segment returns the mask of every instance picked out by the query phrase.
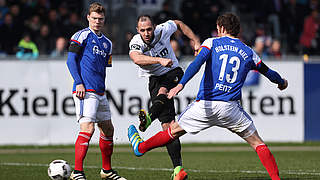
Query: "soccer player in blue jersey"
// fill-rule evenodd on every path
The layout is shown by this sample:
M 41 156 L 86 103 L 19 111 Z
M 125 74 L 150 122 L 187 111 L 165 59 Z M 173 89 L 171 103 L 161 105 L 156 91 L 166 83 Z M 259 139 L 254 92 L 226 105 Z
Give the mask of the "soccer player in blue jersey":
M 105 19 L 105 9 L 100 3 L 92 3 L 89 8 L 87 19 L 89 23 L 89 27 L 75 33 L 71 38 L 67 62 L 67 65 L 74 80 L 73 89 L 73 98 L 75 103 L 77 120 L 80 125 L 80 130 L 75 145 L 75 167 L 70 178 L 74 180 L 86 180 L 86 179 L 83 169 L 83 162 L 87 152 L 90 140 L 95 129 L 95 124 L 96 122 L 100 131 L 99 145 L 102 157 L 102 168 L 100 172 L 101 179 L 110 179 L 125 180 L 125 178 L 119 176 L 111 167 L 111 158 L 113 151 L 113 140 L 114 128 L 111 121 L 111 117 L 109 105 L 105 94 L 105 89 L 106 67 L 111 67 L 112 53 L 112 42 L 102 34 L 101 29 L 103 27 Z
M 240 31 L 240 22 L 238 16 L 228 13 L 218 17 L 217 22 L 218 38 L 210 38 L 205 40 L 199 53 L 194 61 L 190 64 L 178 85 L 168 93 L 168 98 L 174 97 L 177 93 L 181 91 L 185 85 L 199 70 L 202 64 L 206 63 L 205 69 L 196 100 L 187 107 L 185 111 L 181 114 L 177 122 L 173 123 L 168 130 L 162 131 L 145 141 L 142 140 L 134 126 L 130 126 L 128 132 L 128 136 L 136 156 L 141 156 L 148 151 L 157 147 L 162 146 L 187 133 L 195 134 L 210 127 L 215 126 L 226 128 L 232 132 L 235 133 L 248 142 L 251 147 L 255 150 L 264 166 L 273 180 L 280 179 L 277 165 L 272 154 L 258 134 L 251 118 L 243 109 L 239 103 L 241 96 L 241 89 L 246 78 L 247 74 L 250 70 L 257 70 L 265 76 L 272 82 L 278 85 L 279 90 L 285 90 L 289 83 L 276 72 L 267 67 L 253 50 L 236 38 Z

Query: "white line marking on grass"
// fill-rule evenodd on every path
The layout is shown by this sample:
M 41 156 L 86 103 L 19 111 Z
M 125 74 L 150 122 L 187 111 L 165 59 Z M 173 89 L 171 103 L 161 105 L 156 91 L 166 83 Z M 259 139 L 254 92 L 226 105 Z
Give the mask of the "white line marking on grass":
M 188 172 L 203 173 L 237 173 L 256 174 L 267 174 L 267 171 L 260 171 L 240 170 L 225 171 L 217 170 L 203 170 L 191 169 L 187 169 Z M 300 175 L 307 175 L 320 176 L 320 172 L 318 172 L 315 170 L 295 170 L 297 171 L 289 170 L 284 170 L 280 171 L 280 176 L 281 174 Z M 118 169 L 132 170 L 147 171 L 145 170 L 152 171 L 168 171 L 170 172 L 174 170 L 171 168 L 147 168 L 127 167 L 118 167 L 116 166 L 113 168 Z M 0 166 L 23 166 L 42 167 L 46 167 L 50 166 L 48 164 L 32 163 L 10 163 L 2 162 L 4 163 L 0 163 Z M 98 168 L 96 169 L 101 168 L 98 166 L 85 166 L 85 168 L 93 169 Z

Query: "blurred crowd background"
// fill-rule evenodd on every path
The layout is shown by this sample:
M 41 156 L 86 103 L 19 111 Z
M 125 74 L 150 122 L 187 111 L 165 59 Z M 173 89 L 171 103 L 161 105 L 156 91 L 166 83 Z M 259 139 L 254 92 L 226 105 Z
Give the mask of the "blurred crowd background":
M 103 32 L 113 43 L 113 55 L 127 55 L 129 50 L 128 43 L 136 32 L 136 19 L 138 15 L 145 14 L 151 15 L 157 25 L 170 19 L 179 19 L 192 28 L 202 41 L 206 39 L 217 35 L 215 22 L 218 16 L 226 12 L 232 12 L 238 15 L 241 21 L 241 30 L 240 39 L 255 50 L 263 59 L 280 59 L 284 56 L 299 55 L 315 56 L 320 55 L 320 35 L 319 0 L 203 0 L 199 1 L 195 0 L 102 0 L 93 1 L 88 0 L 0 0 L 0 59 L 11 57 L 22 59 L 37 59 L 41 57 L 47 57 L 59 59 L 65 59 L 69 40 L 75 32 L 88 26 L 86 15 L 89 4 L 93 2 L 99 2 L 104 5 L 107 11 L 105 25 Z M 178 31 L 172 37 L 171 43 L 178 58 L 193 54 L 190 41 Z

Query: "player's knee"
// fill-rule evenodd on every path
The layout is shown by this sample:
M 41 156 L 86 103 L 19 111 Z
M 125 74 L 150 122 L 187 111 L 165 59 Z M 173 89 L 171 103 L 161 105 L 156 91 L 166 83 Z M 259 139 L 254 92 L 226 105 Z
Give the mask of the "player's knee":
M 94 123 L 91 118 L 87 117 L 82 117 L 82 119 L 81 117 L 79 121 L 80 125 L 80 129 L 82 132 L 86 132 L 92 134 L 93 134 L 95 129 L 94 124 Z
M 245 139 L 252 148 L 254 149 L 259 145 L 264 144 L 263 140 L 262 140 L 258 134 L 258 133 L 259 132 L 255 131 L 254 132 L 247 136 L 244 136 L 243 139 Z
M 158 95 L 163 94 L 167 94 L 168 92 L 167 88 L 163 87 L 160 87 L 159 92 L 158 90 Z
M 167 130 L 171 125 L 171 123 L 169 122 L 165 123 L 162 123 L 161 125 L 163 130 Z
M 107 129 L 107 136 L 113 136 L 114 132 L 114 128 L 112 124 L 108 126 Z
M 170 124 L 170 127 L 171 133 L 174 138 L 178 138 L 183 135 L 186 134 L 186 131 L 180 127 L 178 123 L 174 121 L 174 122 Z
M 109 137 L 113 136 L 114 132 L 114 128 L 112 123 L 110 122 L 112 121 L 103 121 L 99 123 L 98 122 L 98 126 L 100 129 L 101 133 L 108 137 Z

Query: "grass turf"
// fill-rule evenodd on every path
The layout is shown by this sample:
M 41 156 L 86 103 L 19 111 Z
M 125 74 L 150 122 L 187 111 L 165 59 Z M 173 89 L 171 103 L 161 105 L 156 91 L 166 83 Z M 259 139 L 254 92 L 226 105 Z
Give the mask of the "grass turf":
M 184 144 L 182 149 L 183 163 L 189 175 L 189 179 L 201 180 L 205 179 L 212 180 L 224 179 L 253 180 L 257 180 L 270 179 L 266 171 L 254 151 L 245 149 L 239 149 L 239 147 L 246 147 L 242 144 Z M 44 146 L 36 147 L 28 146 L 24 148 L 23 146 L 4 146 L 0 148 L 0 180 L 4 179 L 16 180 L 20 179 L 29 180 L 45 180 L 50 178 L 47 175 L 47 166 L 53 159 L 64 159 L 73 165 L 74 157 L 72 146 Z M 281 178 L 286 180 L 307 179 L 320 179 L 320 158 L 319 143 L 306 143 L 302 144 L 288 143 L 277 143 L 269 145 L 275 157 L 279 167 Z M 155 151 L 149 152 L 142 157 L 138 158 L 133 155 L 129 146 L 125 145 L 117 145 L 114 150 L 113 161 L 113 167 L 123 176 L 130 180 L 146 180 L 150 179 L 154 180 L 169 179 L 172 172 L 172 166 L 169 157 L 163 148 L 159 151 Z M 91 146 L 85 161 L 85 171 L 88 179 L 91 180 L 99 179 L 99 173 L 101 165 L 101 156 L 97 146 Z M 287 148 L 278 151 L 276 147 L 282 147 L 283 145 Z M 301 149 L 298 147 L 313 147 L 313 149 Z M 216 151 L 214 147 L 221 147 Z M 222 147 L 226 147 L 224 152 Z M 314 147 L 318 148 L 315 151 Z

